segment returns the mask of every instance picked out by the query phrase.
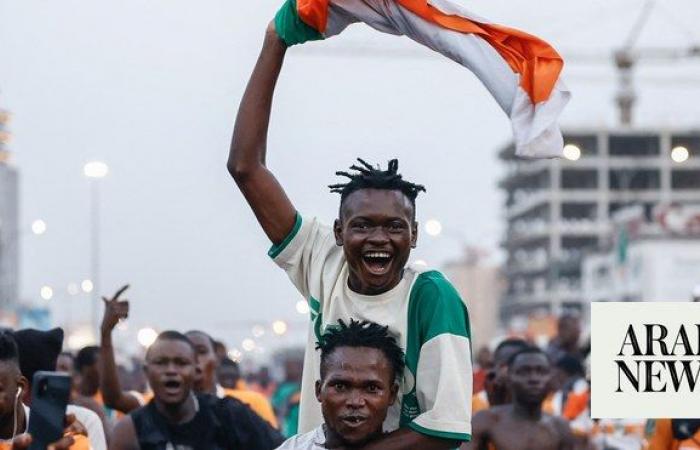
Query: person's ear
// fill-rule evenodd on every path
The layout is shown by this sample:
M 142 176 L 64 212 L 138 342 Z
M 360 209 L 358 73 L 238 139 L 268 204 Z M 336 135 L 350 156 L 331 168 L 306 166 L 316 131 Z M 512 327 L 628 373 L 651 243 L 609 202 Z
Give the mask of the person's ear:
M 334 229 L 334 234 L 337 246 L 342 246 L 343 244 L 342 229 L 342 224 L 339 218 L 334 221 L 333 231 Z
M 416 248 L 417 244 L 418 234 L 418 222 L 414 220 L 412 224 L 412 229 L 411 248 Z
M 398 382 L 394 382 L 391 387 L 390 390 L 390 394 L 389 405 L 393 405 L 397 399 L 399 387 L 399 383 Z
M 18 386 L 17 394 L 16 394 L 23 403 L 28 403 L 31 398 L 31 391 L 29 382 L 27 378 L 23 376 L 20 376 L 17 382 Z
M 317 380 L 315 383 L 315 395 L 320 404 L 321 401 L 321 390 L 322 384 L 321 380 Z

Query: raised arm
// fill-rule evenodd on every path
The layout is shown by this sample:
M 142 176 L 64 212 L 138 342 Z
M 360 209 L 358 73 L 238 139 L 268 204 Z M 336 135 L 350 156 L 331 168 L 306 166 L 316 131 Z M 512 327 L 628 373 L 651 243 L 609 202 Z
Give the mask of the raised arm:
M 129 305 L 128 301 L 118 299 L 128 287 L 128 284 L 119 289 L 112 299 L 103 298 L 105 310 L 101 326 L 101 339 L 99 363 L 100 367 L 100 387 L 105 405 L 126 414 L 142 406 L 136 397 L 127 392 L 122 391 L 116 365 L 112 340 L 112 332 L 119 320 L 127 317 Z
M 283 62 L 286 50 L 286 46 L 276 33 L 274 23 L 270 23 L 266 32 L 263 47 L 246 89 L 240 105 L 234 129 L 227 167 L 252 209 L 264 231 L 273 244 L 280 244 L 291 231 L 295 223 L 296 211 L 281 185 L 266 166 L 266 152 L 268 128 L 274 91 Z

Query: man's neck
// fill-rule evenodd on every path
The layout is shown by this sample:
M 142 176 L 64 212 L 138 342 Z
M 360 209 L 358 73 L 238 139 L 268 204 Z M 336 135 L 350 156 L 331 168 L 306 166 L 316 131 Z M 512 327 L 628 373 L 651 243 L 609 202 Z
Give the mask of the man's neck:
M 542 412 L 541 403 L 533 404 L 529 404 L 517 402 L 512 402 L 512 412 L 513 416 L 519 419 L 530 421 L 539 421 L 542 416 Z
M 361 448 L 366 444 L 382 434 L 382 430 L 379 430 L 375 433 L 373 433 L 360 443 L 353 445 L 346 442 L 343 439 L 340 435 L 330 428 L 324 423 L 322 427 L 325 437 L 325 442 L 324 447 L 329 448 Z
M 159 413 L 163 415 L 169 424 L 180 424 L 188 422 L 194 418 L 198 409 L 198 402 L 193 394 L 190 394 L 184 402 L 176 405 L 169 405 L 161 403 L 157 398 L 155 404 Z
M 375 287 L 363 282 L 359 277 L 350 272 L 348 276 L 348 286 L 350 290 L 358 294 L 371 296 L 374 295 L 381 295 L 393 289 L 402 281 L 405 270 L 402 269 L 400 276 L 387 285 L 379 288 Z
M 507 389 L 497 389 L 492 391 L 490 396 L 487 395 L 488 400 L 490 406 L 495 406 L 502 405 L 510 403 L 510 394 Z

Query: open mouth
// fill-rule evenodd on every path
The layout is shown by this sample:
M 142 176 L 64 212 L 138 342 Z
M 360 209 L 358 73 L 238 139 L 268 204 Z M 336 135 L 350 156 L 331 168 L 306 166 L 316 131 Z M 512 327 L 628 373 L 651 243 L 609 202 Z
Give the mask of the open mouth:
M 342 422 L 347 426 L 351 428 L 354 428 L 360 426 L 365 423 L 367 419 L 365 416 L 355 415 L 351 415 L 349 416 L 345 416 L 341 418 Z
M 181 390 L 182 384 L 182 383 L 176 380 L 171 380 L 163 382 L 163 385 L 165 389 L 166 393 L 171 394 L 177 393 Z
M 374 275 L 383 275 L 387 273 L 393 259 L 393 257 L 391 253 L 383 251 L 370 251 L 364 253 L 362 257 L 364 264 L 369 272 Z

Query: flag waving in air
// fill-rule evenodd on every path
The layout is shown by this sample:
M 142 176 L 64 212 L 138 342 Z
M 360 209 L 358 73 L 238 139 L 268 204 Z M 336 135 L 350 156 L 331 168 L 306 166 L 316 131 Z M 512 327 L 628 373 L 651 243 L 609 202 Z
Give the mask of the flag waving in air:
M 559 78 L 563 65 L 563 60 L 553 47 L 539 38 L 515 29 L 492 23 L 471 13 L 450 0 L 287 0 L 275 17 L 275 26 L 280 37 L 288 46 L 338 35 L 350 24 L 362 22 L 379 31 L 397 35 L 403 35 L 440 53 L 472 71 L 486 87 L 510 119 L 515 139 L 517 155 L 530 158 L 557 157 L 562 153 L 563 139 L 556 121 L 571 95 Z

